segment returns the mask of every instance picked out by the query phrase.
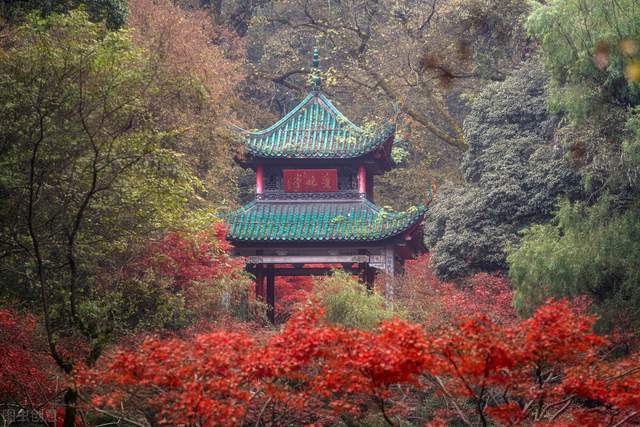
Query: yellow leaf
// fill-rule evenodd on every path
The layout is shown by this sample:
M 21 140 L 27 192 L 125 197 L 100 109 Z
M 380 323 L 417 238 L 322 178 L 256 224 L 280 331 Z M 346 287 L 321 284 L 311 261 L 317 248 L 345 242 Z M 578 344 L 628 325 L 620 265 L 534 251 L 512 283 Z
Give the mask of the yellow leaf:
M 635 40 L 629 39 L 625 39 L 620 42 L 620 48 L 623 53 L 630 56 L 635 54 L 638 50 L 638 44 Z
M 626 77 L 629 81 L 640 82 L 640 61 L 634 61 L 626 66 L 625 69 L 625 75 Z

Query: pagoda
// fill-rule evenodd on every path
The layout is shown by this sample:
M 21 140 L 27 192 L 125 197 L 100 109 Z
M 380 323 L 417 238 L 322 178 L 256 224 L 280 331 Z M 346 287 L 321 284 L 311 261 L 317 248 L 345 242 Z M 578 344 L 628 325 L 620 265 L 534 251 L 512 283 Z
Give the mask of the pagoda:
M 338 110 L 321 90 L 317 48 L 313 57 L 313 85 L 307 96 L 291 111 L 270 127 L 257 131 L 241 131 L 245 149 L 239 164 L 255 171 L 256 181 L 255 199 L 241 208 L 227 215 L 227 238 L 233 245 L 235 255 L 245 257 L 247 268 L 255 277 L 257 297 L 266 301 L 270 320 L 275 318 L 275 280 L 277 276 L 323 275 L 332 271 L 326 265 L 339 265 L 356 275 L 371 289 L 377 271 L 384 273 L 386 298 L 393 298 L 393 277 L 402 267 L 404 260 L 424 251 L 421 226 L 426 210 L 424 206 L 413 207 L 403 212 L 389 212 L 375 205 L 373 199 L 373 177 L 389 171 L 394 165 L 391 156 L 395 135 L 395 124 L 391 123 L 374 132 L 356 126 Z

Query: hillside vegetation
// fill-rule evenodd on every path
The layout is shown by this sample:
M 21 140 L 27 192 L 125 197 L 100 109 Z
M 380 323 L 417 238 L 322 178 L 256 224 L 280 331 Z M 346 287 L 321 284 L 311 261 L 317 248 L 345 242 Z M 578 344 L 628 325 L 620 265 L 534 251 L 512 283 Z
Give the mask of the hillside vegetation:
M 10 426 L 35 416 L 48 426 L 256 426 L 581 425 L 617 426 L 640 425 L 640 5 L 637 0 L 546 0 L 340 0 L 21 0 L 0 2 L 0 415 Z M 421 203 L 436 189 L 423 225 L 426 254 L 408 262 L 391 301 L 367 287 L 342 270 L 321 278 L 282 278 L 277 285 L 277 323 L 272 325 L 241 259 L 232 257 L 222 216 L 254 197 L 254 177 L 235 163 L 244 150 L 233 128 L 264 128 L 286 113 L 308 92 L 312 49 L 319 48 L 322 88 L 353 121 L 367 126 L 396 122 L 395 170 L 375 179 L 375 202 L 401 209 Z

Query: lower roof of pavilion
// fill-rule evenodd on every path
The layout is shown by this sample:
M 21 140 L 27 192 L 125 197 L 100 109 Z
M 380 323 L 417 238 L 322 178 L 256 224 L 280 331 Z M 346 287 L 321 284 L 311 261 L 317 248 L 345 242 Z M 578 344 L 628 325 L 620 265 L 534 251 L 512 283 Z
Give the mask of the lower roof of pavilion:
M 414 207 L 402 212 L 388 212 L 365 199 L 358 200 L 288 200 L 274 201 L 256 200 L 233 212 L 226 217 L 228 228 L 227 239 L 234 244 L 296 244 L 307 243 L 313 246 L 330 243 L 338 245 L 343 244 L 381 244 L 402 236 L 410 236 L 418 231 L 427 209 L 423 206 Z

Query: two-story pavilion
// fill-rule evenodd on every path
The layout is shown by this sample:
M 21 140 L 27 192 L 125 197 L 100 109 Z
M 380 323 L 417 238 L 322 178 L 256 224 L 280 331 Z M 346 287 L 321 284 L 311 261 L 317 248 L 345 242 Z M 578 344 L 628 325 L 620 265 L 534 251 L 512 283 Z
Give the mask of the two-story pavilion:
M 343 115 L 322 92 L 317 72 L 318 56 L 317 49 L 314 53 L 314 87 L 299 104 L 273 125 L 261 131 L 243 131 L 245 155 L 239 160 L 242 166 L 254 169 L 256 177 L 256 199 L 227 216 L 228 228 L 227 238 L 234 246 L 236 255 L 246 257 L 247 269 L 255 275 L 257 296 L 265 299 L 269 307 L 269 318 L 274 321 L 275 277 L 325 274 L 331 269 L 312 267 L 319 264 L 340 264 L 347 270 L 359 275 L 371 289 L 377 269 L 386 275 L 385 297 L 393 298 L 392 278 L 404 260 L 424 251 L 420 225 L 426 210 L 423 205 L 403 212 L 386 212 L 373 203 L 373 176 L 385 173 L 393 167 L 391 152 L 394 143 L 395 125 L 390 123 L 374 132 L 359 128 Z

